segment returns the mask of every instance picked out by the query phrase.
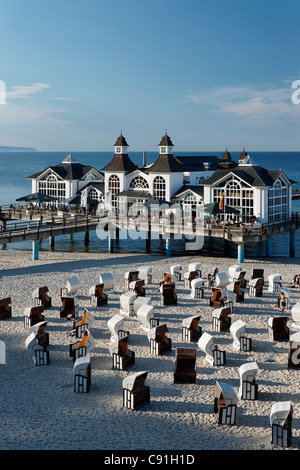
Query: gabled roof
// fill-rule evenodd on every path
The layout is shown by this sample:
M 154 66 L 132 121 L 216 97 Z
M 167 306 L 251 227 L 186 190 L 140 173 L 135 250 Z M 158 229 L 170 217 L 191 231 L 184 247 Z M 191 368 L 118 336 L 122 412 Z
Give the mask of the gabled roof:
M 136 170 L 138 167 L 137 165 L 133 163 L 128 154 L 115 154 L 113 158 L 110 163 L 107 164 L 102 170 L 102 171 L 111 172 L 125 172 L 126 174 Z
M 178 197 L 186 192 L 192 192 L 196 194 L 201 197 L 203 197 L 204 193 L 204 189 L 202 185 L 194 186 L 196 185 L 184 185 L 172 195 L 171 199 Z
M 48 166 L 46 169 L 28 177 L 30 179 L 36 179 L 41 175 L 48 170 L 52 170 L 54 172 L 60 177 L 65 180 L 81 180 L 89 171 L 94 170 L 101 175 L 101 173 L 93 168 L 94 167 L 84 165 L 78 162 L 63 162 L 57 165 L 53 166 Z
M 127 141 L 126 140 L 124 136 L 122 136 L 122 132 L 119 137 L 117 139 L 115 144 L 113 145 L 116 146 L 124 146 L 128 147 Z
M 96 181 L 89 181 L 87 184 L 78 191 L 77 192 L 76 194 L 80 194 L 84 189 L 90 186 L 91 186 L 100 191 L 104 194 L 105 190 L 105 186 L 104 182 Z
M 210 170 L 214 170 L 217 169 L 217 166 L 220 161 L 218 157 L 216 156 L 177 156 L 176 154 L 176 159 L 183 165 L 184 169 L 184 171 L 204 171 L 205 169 L 205 163 L 209 163 L 210 165 Z
M 187 171 L 180 161 L 175 157 L 173 155 L 167 154 L 160 154 L 157 160 L 151 165 L 147 166 L 147 171 L 150 173 L 161 173 L 182 172 Z
M 174 145 L 171 140 L 169 136 L 168 136 L 166 132 L 165 134 L 162 138 L 160 143 L 159 146 L 174 146 Z
M 213 175 L 202 183 L 203 185 L 208 186 L 214 185 L 214 184 L 230 175 L 234 175 L 245 182 L 254 187 L 268 187 L 272 186 L 278 177 L 283 174 L 281 170 L 268 170 L 264 168 L 257 165 L 253 166 L 249 165 L 242 165 L 241 162 L 238 166 L 232 169 L 219 169 L 215 171 Z

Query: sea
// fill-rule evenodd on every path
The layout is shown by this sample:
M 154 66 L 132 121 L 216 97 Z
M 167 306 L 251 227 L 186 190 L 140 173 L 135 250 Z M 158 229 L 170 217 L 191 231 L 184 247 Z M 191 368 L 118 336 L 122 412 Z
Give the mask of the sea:
M 0 152 L 0 206 L 15 203 L 16 199 L 32 192 L 31 181 L 28 177 L 50 166 L 61 163 L 70 152 L 80 163 L 92 166 L 100 171 L 113 157 L 113 152 L 79 152 L 75 151 L 65 152 L 33 152 L 16 151 L 12 152 Z M 76 233 L 72 235 L 64 235 L 55 237 L 55 248 L 49 247 L 49 240 L 45 239 L 40 242 L 40 251 L 47 251 L 52 250 L 64 252 L 95 252 L 103 253 L 108 251 L 108 241 L 105 235 L 99 238 L 95 230 L 89 234 L 89 243 L 85 244 L 84 233 Z M 248 152 L 254 163 L 270 170 L 282 169 L 286 176 L 296 182 L 294 189 L 300 188 L 300 152 L 256 152 Z M 223 239 L 212 239 L 205 237 L 204 243 L 201 250 L 186 252 L 184 240 L 173 239 L 172 244 L 172 255 L 177 256 L 192 255 L 220 257 L 226 256 L 231 257 L 237 257 L 237 244 L 229 242 L 226 247 Z M 142 232 L 139 238 L 123 235 L 120 240 L 116 240 L 115 253 L 146 253 L 146 243 Z M 289 232 L 276 235 L 272 239 L 272 257 L 289 257 Z M 259 243 L 250 243 L 245 245 L 245 258 L 254 259 L 266 256 L 266 242 Z M 154 235 L 152 236 L 150 254 L 165 254 L 165 241 Z M 4 250 L 32 250 L 32 241 L 25 241 L 0 246 Z M 214 155 L 220 158 L 224 152 L 210 152 L 196 151 L 194 152 L 174 152 L 174 155 Z M 143 152 L 130 152 L 130 159 L 139 166 L 143 166 Z M 295 256 L 300 258 L 300 228 L 296 231 Z M 154 162 L 158 156 L 158 152 L 146 152 L 147 164 Z M 293 200 L 292 211 L 300 213 L 300 200 Z M 233 160 L 238 161 L 240 152 L 230 152 Z

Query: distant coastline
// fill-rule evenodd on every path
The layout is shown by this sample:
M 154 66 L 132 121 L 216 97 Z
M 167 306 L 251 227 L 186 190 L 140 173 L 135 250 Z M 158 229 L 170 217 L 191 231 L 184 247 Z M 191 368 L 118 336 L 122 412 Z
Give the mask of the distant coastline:
M 0 146 L 0 152 L 36 152 L 38 151 L 34 148 L 18 147 Z

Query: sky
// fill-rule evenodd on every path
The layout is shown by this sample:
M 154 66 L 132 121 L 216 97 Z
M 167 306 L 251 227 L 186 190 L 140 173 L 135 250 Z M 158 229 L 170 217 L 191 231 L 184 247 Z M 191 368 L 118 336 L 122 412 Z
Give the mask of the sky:
M 174 144 L 174 151 L 240 151 L 245 147 L 247 151 L 300 151 L 300 51 L 299 40 L 300 18 L 300 0 L 209 0 L 0 0 L 0 146 L 33 147 L 40 151 L 111 151 L 120 131 L 126 137 L 130 151 L 156 151 L 161 138 L 167 131 Z

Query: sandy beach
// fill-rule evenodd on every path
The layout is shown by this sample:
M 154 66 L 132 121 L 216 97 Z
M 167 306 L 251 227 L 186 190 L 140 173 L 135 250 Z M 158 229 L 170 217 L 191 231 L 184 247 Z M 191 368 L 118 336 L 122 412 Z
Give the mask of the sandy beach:
M 190 262 L 200 262 L 203 273 L 213 266 L 218 266 L 220 272 L 228 272 L 228 267 L 237 263 L 236 259 L 205 257 L 167 257 L 155 255 L 40 252 L 40 260 L 32 261 L 30 252 L 3 250 L 0 257 L 1 273 L 1 298 L 10 296 L 12 300 L 12 318 L 0 321 L 0 339 L 6 343 L 6 364 L 0 364 L 1 382 L 1 450 L 230 450 L 268 450 L 280 448 L 271 444 L 270 410 L 273 404 L 279 401 L 291 400 L 293 404 L 292 441 L 291 450 L 300 448 L 300 414 L 299 369 L 288 368 L 288 341 L 276 342 L 268 340 L 267 321 L 268 315 L 281 314 L 276 306 L 278 295 L 267 291 L 268 274 L 281 273 L 284 286 L 289 286 L 300 269 L 299 258 L 279 258 L 247 260 L 242 264 L 249 280 L 254 268 L 264 268 L 265 284 L 262 297 L 250 298 L 245 289 L 245 300 L 234 307 L 232 322 L 241 319 L 246 323 L 248 336 L 252 338 L 252 351 L 240 352 L 233 348 L 233 339 L 229 331 L 216 332 L 212 330 L 211 318 L 212 308 L 208 304 L 210 291 L 205 288 L 204 299 L 193 299 L 182 281 L 176 284 L 178 306 L 162 306 L 157 286 L 172 264 L 181 264 L 185 273 Z M 113 370 L 109 347 L 111 343 L 107 321 L 120 310 L 120 294 L 124 293 L 124 275 L 126 271 L 135 270 L 144 265 L 152 266 L 153 283 L 146 287 L 146 295 L 151 297 L 157 318 L 168 326 L 168 335 L 172 340 L 172 351 L 159 356 L 150 355 L 149 340 L 137 321 L 124 316 L 126 328 L 130 333 L 130 349 L 135 352 L 135 365 L 123 371 Z M 73 362 L 69 356 L 72 322 L 59 316 L 60 289 L 70 277 L 77 277 L 80 282 L 78 297 L 80 308 L 79 317 L 86 307 L 95 319 L 90 331 L 95 341 L 95 347 L 90 353 L 92 361 L 91 393 L 74 393 Z M 50 342 L 50 365 L 35 367 L 24 346 L 28 331 L 24 326 L 24 309 L 32 305 L 32 290 L 43 285 L 48 286 L 53 306 L 45 311 Z M 218 425 L 213 412 L 214 392 L 216 381 L 226 382 L 238 392 L 240 382 L 238 370 L 243 363 L 257 361 L 259 369 L 256 378 L 258 393 L 258 400 L 239 400 L 235 425 Z M 226 352 L 227 364 L 218 367 L 209 365 L 196 343 L 183 342 L 181 336 L 181 323 L 184 318 L 196 314 L 201 315 L 200 325 L 204 331 L 213 335 L 217 344 Z M 150 404 L 136 412 L 122 407 L 122 379 L 137 371 L 148 371 L 147 383 L 150 387 Z M 173 384 L 173 377 L 176 348 L 181 346 L 197 348 L 197 379 L 195 384 Z M 113 274 L 115 292 L 108 295 L 108 305 L 98 308 L 90 307 L 89 287 L 98 283 L 101 273 Z M 300 289 L 291 289 L 291 305 L 300 300 Z M 266 362 L 271 351 L 275 352 L 275 362 Z M 297 331 L 289 320 L 290 334 Z M 291 318 L 289 309 L 285 314 Z

